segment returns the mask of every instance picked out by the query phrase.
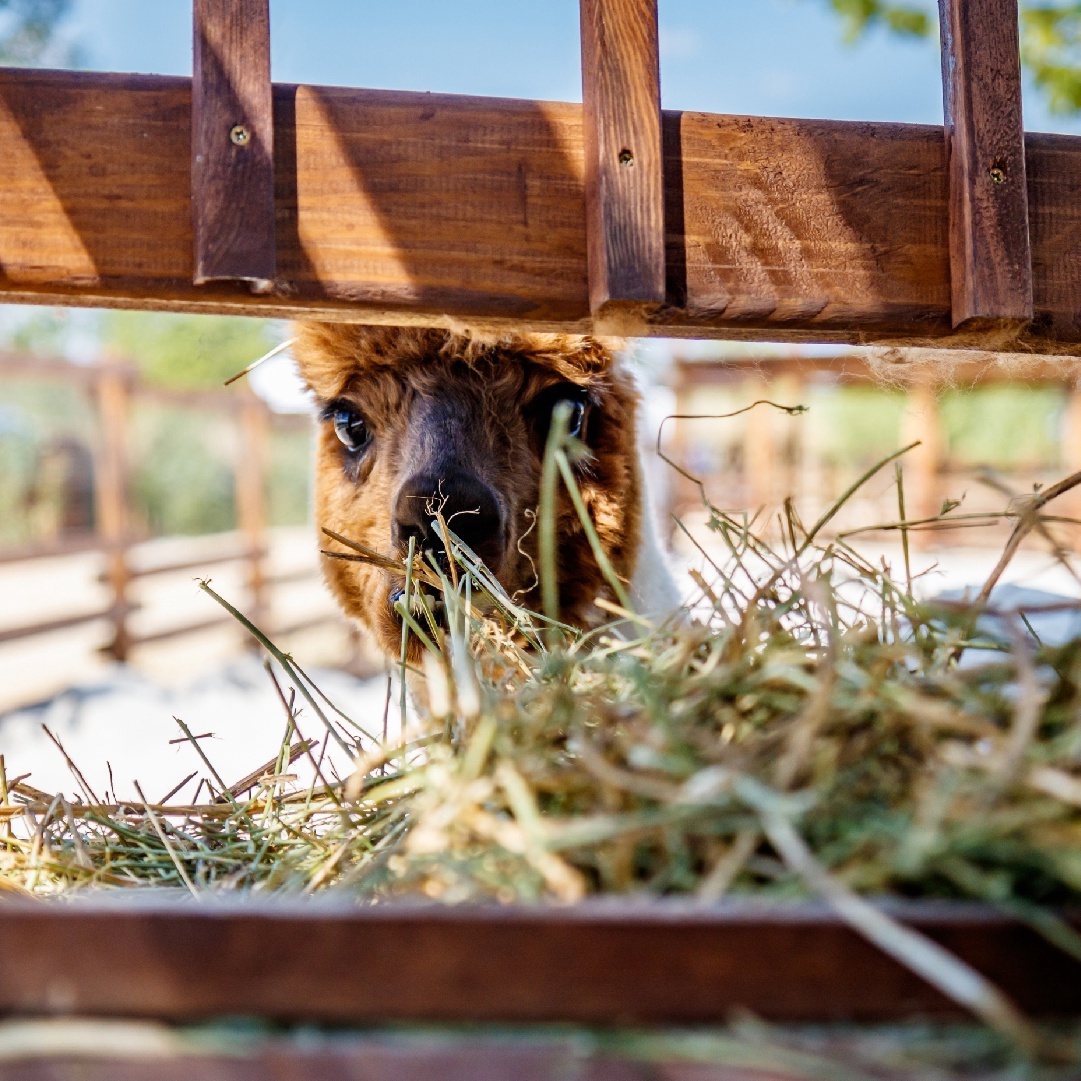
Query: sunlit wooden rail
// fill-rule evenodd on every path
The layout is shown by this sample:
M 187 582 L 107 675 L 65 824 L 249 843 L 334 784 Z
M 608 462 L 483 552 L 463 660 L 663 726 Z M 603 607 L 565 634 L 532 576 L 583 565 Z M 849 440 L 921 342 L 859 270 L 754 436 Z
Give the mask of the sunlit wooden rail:
M 990 346 L 1055 354 L 1081 352 L 1081 252 L 1073 242 L 1081 219 L 1081 137 L 1022 133 L 1015 36 L 994 29 L 1016 21 L 1016 0 L 953 0 L 943 8 L 946 127 L 660 112 L 655 0 L 587 0 L 582 10 L 585 105 L 269 84 L 265 3 L 197 4 L 197 79 L 9 70 L 0 73 L 0 298 L 19 302 L 114 306 L 388 322 L 440 323 L 450 319 L 535 329 L 607 329 L 681 337 Z

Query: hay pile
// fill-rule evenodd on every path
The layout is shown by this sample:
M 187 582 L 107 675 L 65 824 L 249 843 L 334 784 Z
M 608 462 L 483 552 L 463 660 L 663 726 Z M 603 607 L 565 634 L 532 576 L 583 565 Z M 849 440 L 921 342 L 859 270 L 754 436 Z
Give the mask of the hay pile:
M 655 627 L 627 610 L 622 584 L 612 579 L 611 625 L 584 635 L 561 626 L 555 606 L 554 506 L 565 490 L 575 500 L 573 457 L 583 452 L 554 425 L 539 522 L 545 615 L 520 609 L 448 530 L 449 570 L 415 556 L 405 568 L 402 665 L 426 680 L 428 709 L 399 742 L 386 746 L 325 701 L 301 669 L 230 608 L 260 638 L 290 691 L 281 693 L 286 726 L 279 756 L 238 783 L 227 783 L 203 754 L 205 800 L 189 805 L 98 798 L 71 763 L 78 799 L 42 792 L 0 772 L 0 886 L 44 894 L 91 886 L 172 886 L 187 890 L 350 891 L 369 901 L 416 893 L 450 902 L 484 899 L 573 901 L 591 893 L 684 894 L 712 902 L 728 894 L 822 895 L 865 933 L 932 979 L 949 981 L 949 959 L 909 957 L 916 937 L 878 914 L 857 895 L 977 898 L 1008 906 L 1081 958 L 1081 941 L 1050 910 L 1081 899 L 1081 643 L 1043 645 L 1017 612 L 987 620 L 987 605 L 933 606 L 916 601 L 910 585 L 864 559 L 843 539 L 819 540 L 837 507 L 807 528 L 788 505 L 779 546 L 768 545 L 746 520 L 711 506 L 709 526 L 728 556 L 711 560 L 690 612 Z M 1081 481 L 1078 475 L 1013 511 L 1014 535 L 993 580 L 1056 495 Z M 321 766 L 320 741 L 297 737 L 300 721 L 354 756 L 354 775 L 338 780 Z M 966 1003 L 1004 1028 L 1015 1023 L 1008 1007 L 981 983 Z M 403 566 L 334 536 L 338 556 Z M 303 757 L 315 780 L 298 788 L 288 766 Z

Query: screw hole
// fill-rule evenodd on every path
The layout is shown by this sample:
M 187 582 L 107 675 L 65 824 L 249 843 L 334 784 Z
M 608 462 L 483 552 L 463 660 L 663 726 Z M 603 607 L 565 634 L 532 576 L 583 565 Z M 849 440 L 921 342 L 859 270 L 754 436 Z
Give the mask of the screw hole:
M 631 150 L 624 148 L 619 152 L 618 159 L 621 166 L 628 167 L 633 167 L 634 161 L 634 156 Z
M 990 179 L 994 184 L 999 185 L 1005 182 L 1007 178 L 1006 170 L 998 165 L 990 167 L 989 173 Z
M 238 124 L 231 129 L 229 134 L 230 140 L 233 144 L 242 147 L 248 145 L 251 139 L 251 134 L 248 128 L 242 124 Z

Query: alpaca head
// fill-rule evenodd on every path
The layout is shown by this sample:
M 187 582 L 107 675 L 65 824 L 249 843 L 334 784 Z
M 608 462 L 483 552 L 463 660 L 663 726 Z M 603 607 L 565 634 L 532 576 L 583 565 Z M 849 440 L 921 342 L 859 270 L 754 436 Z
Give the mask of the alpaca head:
M 602 544 L 618 575 L 628 578 L 633 570 L 640 529 L 640 495 L 635 436 L 636 397 L 632 380 L 606 348 L 592 338 L 549 335 L 509 335 L 489 338 L 435 329 L 306 324 L 299 327 L 295 351 L 318 410 L 315 511 L 317 524 L 390 557 L 401 558 L 413 537 L 418 552 L 444 553 L 430 525 L 438 509 L 450 528 L 481 557 L 507 592 L 526 605 L 539 606 L 535 528 L 543 452 L 553 409 L 561 401 L 570 402 L 571 429 L 591 452 L 576 468 L 578 483 Z M 362 563 L 324 558 L 324 573 L 343 610 L 366 625 L 386 653 L 397 654 L 402 630 L 392 603 L 403 587 L 402 576 Z M 598 596 L 611 597 L 573 507 L 563 498 L 557 516 L 561 619 L 584 627 L 603 616 L 593 603 Z

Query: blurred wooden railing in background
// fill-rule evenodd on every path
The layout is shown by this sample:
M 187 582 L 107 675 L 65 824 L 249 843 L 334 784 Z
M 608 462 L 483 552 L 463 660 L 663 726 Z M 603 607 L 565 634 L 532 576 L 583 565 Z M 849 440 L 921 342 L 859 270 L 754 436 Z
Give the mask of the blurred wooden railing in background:
M 710 420 L 707 414 L 743 407 L 760 398 L 788 405 L 806 403 L 824 388 L 865 388 L 900 391 L 905 397 L 896 446 L 920 443 L 902 458 L 907 521 L 938 516 L 945 500 L 965 496 L 964 510 L 1004 510 L 1012 492 L 1031 493 L 1032 487 L 1081 468 L 1081 363 L 1064 358 L 1004 362 L 995 358 L 933 365 L 908 365 L 847 353 L 827 356 L 744 357 L 715 360 L 677 360 L 669 382 L 674 393 L 673 417 L 664 430 L 664 453 L 702 481 L 710 498 L 725 509 L 774 510 L 790 495 L 805 520 L 820 514 L 869 463 L 850 461 L 840 470 L 826 459 L 822 440 L 809 434 L 809 417 L 790 418 L 764 405 L 728 421 Z M 993 469 L 952 457 L 943 418 L 942 395 L 947 390 L 969 391 L 995 384 L 1061 388 L 1062 398 L 1057 433 L 1057 460 L 1038 463 L 1024 457 L 1032 448 L 1005 444 L 1017 464 Z M 873 494 L 873 485 L 834 523 L 835 529 L 898 519 L 896 491 L 884 491 Z M 914 546 L 998 544 L 1006 525 L 1000 528 L 930 528 L 911 534 Z M 667 477 L 668 512 L 680 517 L 700 505 L 700 490 L 687 478 L 671 470 Z M 1081 500 L 1070 493 L 1056 507 L 1059 514 L 1081 517 Z M 991 431 L 988 435 L 1006 442 L 1009 436 Z
M 270 593 L 279 587 L 318 577 L 316 562 L 303 568 L 273 572 L 268 569 L 268 441 L 271 428 L 307 428 L 309 421 L 304 415 L 275 414 L 246 387 L 217 391 L 173 390 L 146 385 L 133 366 L 118 362 L 85 365 L 34 356 L 0 353 L 0 380 L 54 381 L 80 387 L 87 395 L 97 420 L 93 460 L 93 529 L 0 549 L 0 566 L 97 551 L 104 556 L 103 582 L 108 586 L 109 601 L 104 607 L 0 628 L 0 644 L 63 630 L 106 619 L 112 628 L 104 653 L 123 661 L 139 646 L 192 634 L 233 622 L 227 614 L 140 634 L 132 631 L 128 619 L 138 606 L 131 596 L 133 582 L 186 570 L 201 571 L 229 564 L 243 563 L 248 596 L 245 611 L 256 624 L 281 637 L 328 622 L 327 612 L 285 625 L 268 625 Z M 208 554 L 202 545 L 199 555 L 156 563 L 140 560 L 142 536 L 135 530 L 132 509 L 132 466 L 129 433 L 133 406 L 148 402 L 195 409 L 225 416 L 240 436 L 232 465 L 237 531 L 222 536 L 219 548 Z

